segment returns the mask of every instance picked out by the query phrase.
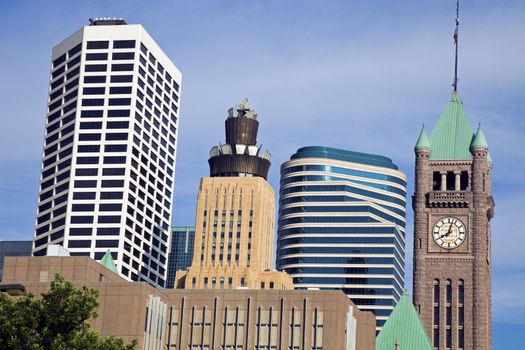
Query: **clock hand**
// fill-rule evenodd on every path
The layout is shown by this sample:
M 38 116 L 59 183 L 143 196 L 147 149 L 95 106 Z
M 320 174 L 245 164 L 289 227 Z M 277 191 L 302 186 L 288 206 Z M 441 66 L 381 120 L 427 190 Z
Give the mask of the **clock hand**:
M 451 232 L 452 224 L 450 224 L 448 229 L 447 232 L 438 237 L 439 238 L 441 238 L 449 236 Z

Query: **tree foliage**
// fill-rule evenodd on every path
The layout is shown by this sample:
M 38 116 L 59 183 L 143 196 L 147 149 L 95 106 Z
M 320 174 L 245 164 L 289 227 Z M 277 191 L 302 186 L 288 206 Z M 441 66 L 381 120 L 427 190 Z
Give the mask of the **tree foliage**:
M 98 290 L 86 287 L 76 288 L 72 283 L 65 281 L 62 276 L 56 275 L 49 291 L 43 293 L 41 299 L 36 299 L 32 294 L 26 294 L 15 298 L 0 292 L 0 349 L 28 350 L 133 350 L 136 346 L 136 339 L 127 345 L 122 339 L 113 337 L 101 337 L 98 333 L 91 330 L 89 321 L 97 317 L 96 310 L 99 304 L 98 299 Z

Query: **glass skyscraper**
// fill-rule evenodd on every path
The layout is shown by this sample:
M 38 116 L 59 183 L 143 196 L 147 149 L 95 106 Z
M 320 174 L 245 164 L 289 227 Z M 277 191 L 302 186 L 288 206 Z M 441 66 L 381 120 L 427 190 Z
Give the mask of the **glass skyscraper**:
M 128 280 L 145 281 L 156 286 L 165 286 L 172 205 L 181 78 L 181 73 L 142 26 L 138 24 L 127 24 L 124 20 L 96 19 L 62 41 L 53 48 L 50 69 L 50 81 L 34 238 L 33 256 L 45 255 L 49 244 L 58 244 L 69 250 L 72 256 L 87 256 L 99 261 L 109 249 L 120 273 Z
M 0 241 L 0 282 L 2 279 L 4 258 L 7 256 L 31 256 L 32 245 L 32 241 Z
M 324 147 L 305 147 L 298 150 L 281 168 L 277 260 L 277 269 L 285 271 L 293 277 L 295 287 L 299 289 L 343 290 L 360 309 L 375 312 L 378 329 L 384 324 L 403 292 L 404 282 L 406 177 L 389 158 L 381 156 Z
M 172 231 L 171 248 L 168 257 L 168 268 L 166 288 L 173 288 L 175 279 L 176 272 L 180 270 L 186 270 L 192 264 L 194 246 L 195 226 L 173 226 Z

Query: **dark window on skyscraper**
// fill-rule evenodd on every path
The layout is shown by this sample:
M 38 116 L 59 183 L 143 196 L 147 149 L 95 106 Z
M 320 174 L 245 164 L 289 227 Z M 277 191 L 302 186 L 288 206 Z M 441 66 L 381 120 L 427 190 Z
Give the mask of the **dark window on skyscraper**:
M 117 49 L 126 48 L 135 48 L 136 43 L 135 40 L 115 40 L 113 43 L 113 48 Z
M 126 133 L 107 133 L 106 136 L 106 140 L 127 140 L 128 136 L 128 134 Z
M 108 56 L 108 54 L 106 53 L 87 53 L 86 55 L 86 59 L 87 61 L 96 60 L 107 60 Z
M 122 199 L 123 197 L 123 192 L 101 192 L 101 199 Z M 109 187 L 108 185 L 107 187 Z
M 107 69 L 107 65 L 105 64 L 87 64 L 89 65 L 85 65 L 85 72 L 105 72 Z
M 98 164 L 99 157 L 77 157 L 76 164 Z
M 104 151 L 107 152 L 126 152 L 127 150 L 127 145 L 123 144 L 124 145 L 105 145 Z
M 133 89 L 129 86 L 119 86 L 115 87 L 111 87 L 110 90 L 110 94 L 131 94 L 132 90 Z
M 133 71 L 134 64 L 112 64 L 111 67 L 111 71 Z
M 57 58 L 58 59 L 53 60 L 53 68 L 57 67 L 59 65 L 65 61 L 66 59 L 66 54 L 64 54 Z
M 114 52 L 112 55 L 112 59 L 115 60 L 126 60 L 130 59 L 130 60 L 134 59 L 134 53 L 132 52 Z
M 92 224 L 93 222 L 93 216 L 72 216 L 71 219 L 71 223 L 74 224 Z
M 105 93 L 105 88 L 103 87 L 90 87 L 86 88 L 83 88 L 83 94 L 86 95 L 101 95 Z
M 105 49 L 109 48 L 109 41 L 88 41 L 87 44 L 87 49 Z
M 124 156 L 107 156 L 105 157 L 104 158 L 104 164 L 125 164 L 126 162 L 126 157 Z
M 124 186 L 124 180 L 102 180 L 102 186 L 103 188 L 114 187 L 119 187 L 119 188 Z M 104 191 L 101 196 L 102 199 L 114 199 L 112 198 L 105 198 L 104 193 Z
M 74 192 L 73 197 L 74 200 L 91 200 L 96 198 L 96 192 Z
M 68 243 L 68 248 L 87 248 L 91 247 L 91 240 L 69 240 Z
M 103 115 L 103 111 L 101 110 L 84 110 L 82 111 L 81 112 L 81 118 L 101 118 Z
M 97 180 L 75 180 L 74 185 L 75 188 L 95 188 L 97 184 Z
M 80 129 L 101 129 L 102 125 L 102 122 L 81 122 L 80 125 Z
M 88 227 L 84 228 L 80 228 L 80 227 L 78 228 L 70 228 L 69 233 L 70 236 L 80 236 L 91 235 L 92 233 L 92 228 Z
M 111 106 L 126 105 L 130 105 L 131 103 L 131 99 L 129 98 L 110 98 L 109 101 L 109 105 Z
M 110 223 L 120 223 L 121 221 L 121 216 L 115 215 L 116 216 L 100 215 L 98 217 L 98 223 L 103 223 L 101 224 Z
M 106 81 L 106 76 L 85 76 L 84 79 L 84 83 L 105 83 Z
M 81 169 L 76 169 L 75 174 L 75 176 L 97 176 L 98 172 L 98 168 L 79 168 Z
M 90 211 L 94 211 L 94 204 L 73 204 L 72 207 L 72 211 L 75 212 Z
M 115 76 L 111 76 L 111 82 L 114 83 L 123 83 L 132 82 L 133 78 L 133 76 L 131 75 L 113 75 Z
M 72 81 L 67 84 L 66 84 L 65 88 L 66 92 L 78 86 L 79 79 L 78 78 Z
M 130 110 L 124 109 L 125 110 L 118 109 L 120 110 L 108 110 L 108 117 L 129 117 L 130 115 Z
M 79 134 L 79 141 L 96 141 L 101 140 L 101 134 L 97 133 L 93 133 L 91 134 Z
M 104 104 L 104 99 L 82 99 L 82 106 L 103 106 Z
M 81 48 L 82 48 L 82 44 L 80 43 L 68 51 L 68 56 L 69 58 L 73 57 L 76 53 L 80 52 Z
M 81 153 L 98 152 L 99 152 L 100 148 L 100 145 L 97 145 L 90 144 L 86 145 L 79 145 L 77 149 L 77 152 Z
M 69 80 L 71 79 L 78 74 L 79 74 L 80 70 L 80 67 L 76 67 L 76 68 L 70 71 L 66 74 L 66 78 Z
M 68 71 L 70 69 L 74 66 L 80 62 L 80 56 L 77 56 L 77 57 L 73 59 L 67 63 L 67 67 Z
M 106 124 L 107 129 L 127 129 L 129 126 L 129 122 L 127 121 L 115 121 L 113 122 L 107 122 L 107 126 Z

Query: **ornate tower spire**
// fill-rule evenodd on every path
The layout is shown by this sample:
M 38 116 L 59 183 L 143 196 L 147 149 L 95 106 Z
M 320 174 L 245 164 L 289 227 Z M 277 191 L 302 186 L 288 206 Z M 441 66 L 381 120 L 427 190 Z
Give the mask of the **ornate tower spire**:
M 225 122 L 226 139 L 226 143 L 212 148 L 210 152 L 209 164 L 211 177 L 222 177 L 251 176 L 260 177 L 267 179 L 271 155 L 268 151 L 257 145 L 257 136 L 259 124 L 256 113 L 246 98 L 237 106 L 229 109 L 227 118 Z
M 459 0 L 456 0 L 456 18 L 455 20 L 456 26 L 454 34 L 455 52 L 455 69 L 454 74 L 453 91 L 457 93 L 458 75 L 458 45 L 459 23 Z

